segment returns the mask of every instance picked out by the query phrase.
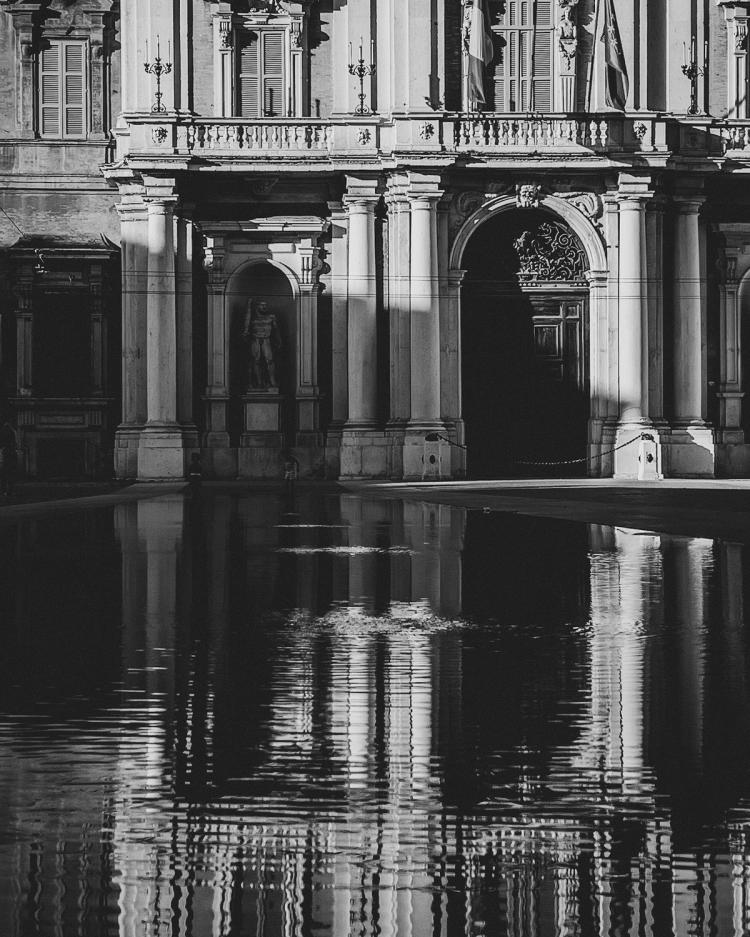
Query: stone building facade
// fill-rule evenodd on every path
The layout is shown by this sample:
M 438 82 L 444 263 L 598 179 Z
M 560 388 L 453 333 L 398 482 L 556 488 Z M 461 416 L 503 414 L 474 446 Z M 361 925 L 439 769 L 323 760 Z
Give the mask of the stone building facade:
M 484 70 L 485 101 L 478 110 L 466 91 L 474 3 L 443 0 L 0 0 L 0 235 L 2 404 L 17 425 L 24 470 L 37 477 L 181 478 L 194 452 L 211 478 L 278 477 L 290 452 L 304 477 L 417 479 L 535 473 L 546 470 L 621 477 L 750 476 L 750 412 L 743 402 L 750 349 L 750 186 L 747 1 L 613 0 L 629 91 L 624 112 L 607 106 L 606 3 L 593 0 L 486 0 L 494 53 Z

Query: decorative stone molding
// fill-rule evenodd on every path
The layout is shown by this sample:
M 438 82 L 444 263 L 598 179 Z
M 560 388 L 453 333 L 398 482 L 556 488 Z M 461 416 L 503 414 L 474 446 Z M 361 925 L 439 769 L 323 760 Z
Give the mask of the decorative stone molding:
M 361 146 L 365 146 L 369 144 L 372 140 L 372 136 L 371 131 L 367 128 L 360 128 L 357 134 L 357 141 Z
M 423 122 L 418 128 L 419 138 L 428 142 L 435 134 L 435 125 L 430 122 Z
M 542 187 L 538 184 L 531 184 L 527 183 L 516 185 L 516 203 L 518 208 L 527 209 L 538 208 L 542 192 Z
M 576 10 L 579 0 L 559 0 L 560 13 L 559 34 L 559 47 L 565 65 L 572 71 L 575 67 L 575 63 L 578 47 L 578 29 L 576 19 Z
M 557 197 L 565 200 L 572 205 L 594 224 L 600 227 L 603 214 L 603 204 L 599 195 L 589 192 L 575 192 L 569 193 L 557 192 Z
M 524 281 L 545 281 L 584 282 L 588 266 L 586 254 L 579 240 L 567 225 L 558 221 L 544 221 L 533 230 L 525 230 L 514 242 L 514 249 L 519 259 L 519 278 Z
M 152 139 L 154 143 L 159 144 L 163 144 L 167 140 L 168 136 L 168 132 L 167 128 L 162 126 L 152 128 Z

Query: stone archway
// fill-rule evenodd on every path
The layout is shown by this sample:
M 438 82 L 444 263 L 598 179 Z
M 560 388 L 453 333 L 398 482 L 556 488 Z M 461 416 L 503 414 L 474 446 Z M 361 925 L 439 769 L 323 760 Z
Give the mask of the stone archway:
M 592 422 L 590 302 L 591 264 L 583 243 L 573 227 L 544 204 L 521 208 L 513 201 L 501 211 L 480 210 L 470 226 L 465 225 L 456 241 L 465 275 L 461 291 L 461 412 L 467 448 L 467 472 L 474 477 L 584 474 L 587 456 L 590 450 Z M 570 462 L 574 464 L 547 466 L 529 463 Z

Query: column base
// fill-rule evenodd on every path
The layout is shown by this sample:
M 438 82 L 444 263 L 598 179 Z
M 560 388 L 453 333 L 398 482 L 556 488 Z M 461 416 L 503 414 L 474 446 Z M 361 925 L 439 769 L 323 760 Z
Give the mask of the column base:
M 744 433 L 741 433 L 742 439 L 738 441 L 730 441 L 722 438 L 718 440 L 715 448 L 716 462 L 716 475 L 722 477 L 745 478 L 750 477 L 750 444 L 744 443 Z
M 404 435 L 403 446 L 403 480 L 438 480 L 452 478 L 452 447 L 449 441 L 442 438 L 428 441 L 427 437 L 436 435 L 445 436 L 446 432 L 445 426 L 440 422 L 407 424 Z
M 664 436 L 665 428 L 645 421 L 637 423 L 623 423 L 618 425 L 615 436 L 614 445 L 617 451 L 613 453 L 613 478 L 630 479 L 645 481 L 656 481 L 664 478 L 663 462 L 665 441 Z
M 138 452 L 142 426 L 129 424 L 122 424 L 116 429 L 114 448 L 114 476 L 119 480 L 135 479 L 138 475 Z
M 716 449 L 713 428 L 702 422 L 696 421 L 685 423 L 673 423 L 668 442 L 668 450 L 666 454 L 667 476 L 675 478 L 710 478 L 715 476 L 716 466 Z
M 388 437 L 384 431 L 363 425 L 347 424 L 341 433 L 339 477 L 355 479 L 388 478 Z
M 146 424 L 141 433 L 138 450 L 138 479 L 144 481 L 173 481 L 185 478 L 185 464 L 186 456 L 184 435 L 178 426 Z

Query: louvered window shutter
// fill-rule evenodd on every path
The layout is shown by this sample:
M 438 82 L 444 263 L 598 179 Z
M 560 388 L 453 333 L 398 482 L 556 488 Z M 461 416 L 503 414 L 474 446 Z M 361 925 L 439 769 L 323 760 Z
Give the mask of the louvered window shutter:
M 41 51 L 39 67 L 40 95 L 40 128 L 42 136 L 61 136 L 62 129 L 61 100 L 61 88 L 62 84 L 61 67 L 61 47 L 56 44 Z
M 261 116 L 260 105 L 260 34 L 247 30 L 240 32 L 240 38 L 238 58 L 238 116 L 256 119 Z
M 244 30 L 239 46 L 238 101 L 239 116 L 253 119 L 283 117 L 286 112 L 285 99 L 286 91 L 284 67 L 285 51 L 285 33 L 281 30 L 268 29 L 256 31 Z
M 529 111 L 550 112 L 553 108 L 553 11 L 552 0 L 508 0 L 501 22 L 504 45 L 501 60 L 497 67 L 495 79 L 495 110 L 502 112 L 522 112 Z
M 84 48 L 83 43 L 65 43 L 63 48 L 64 72 L 63 104 L 64 108 L 64 136 L 69 137 L 79 137 L 84 135 L 85 127 L 85 71 Z
M 42 50 L 39 62 L 39 87 L 40 131 L 42 136 L 69 138 L 80 138 L 86 135 L 86 68 L 85 43 L 74 41 L 52 41 L 49 47 Z
M 263 33 L 263 117 L 279 117 L 284 116 L 284 100 L 283 61 L 284 57 L 283 34 L 279 31 Z

